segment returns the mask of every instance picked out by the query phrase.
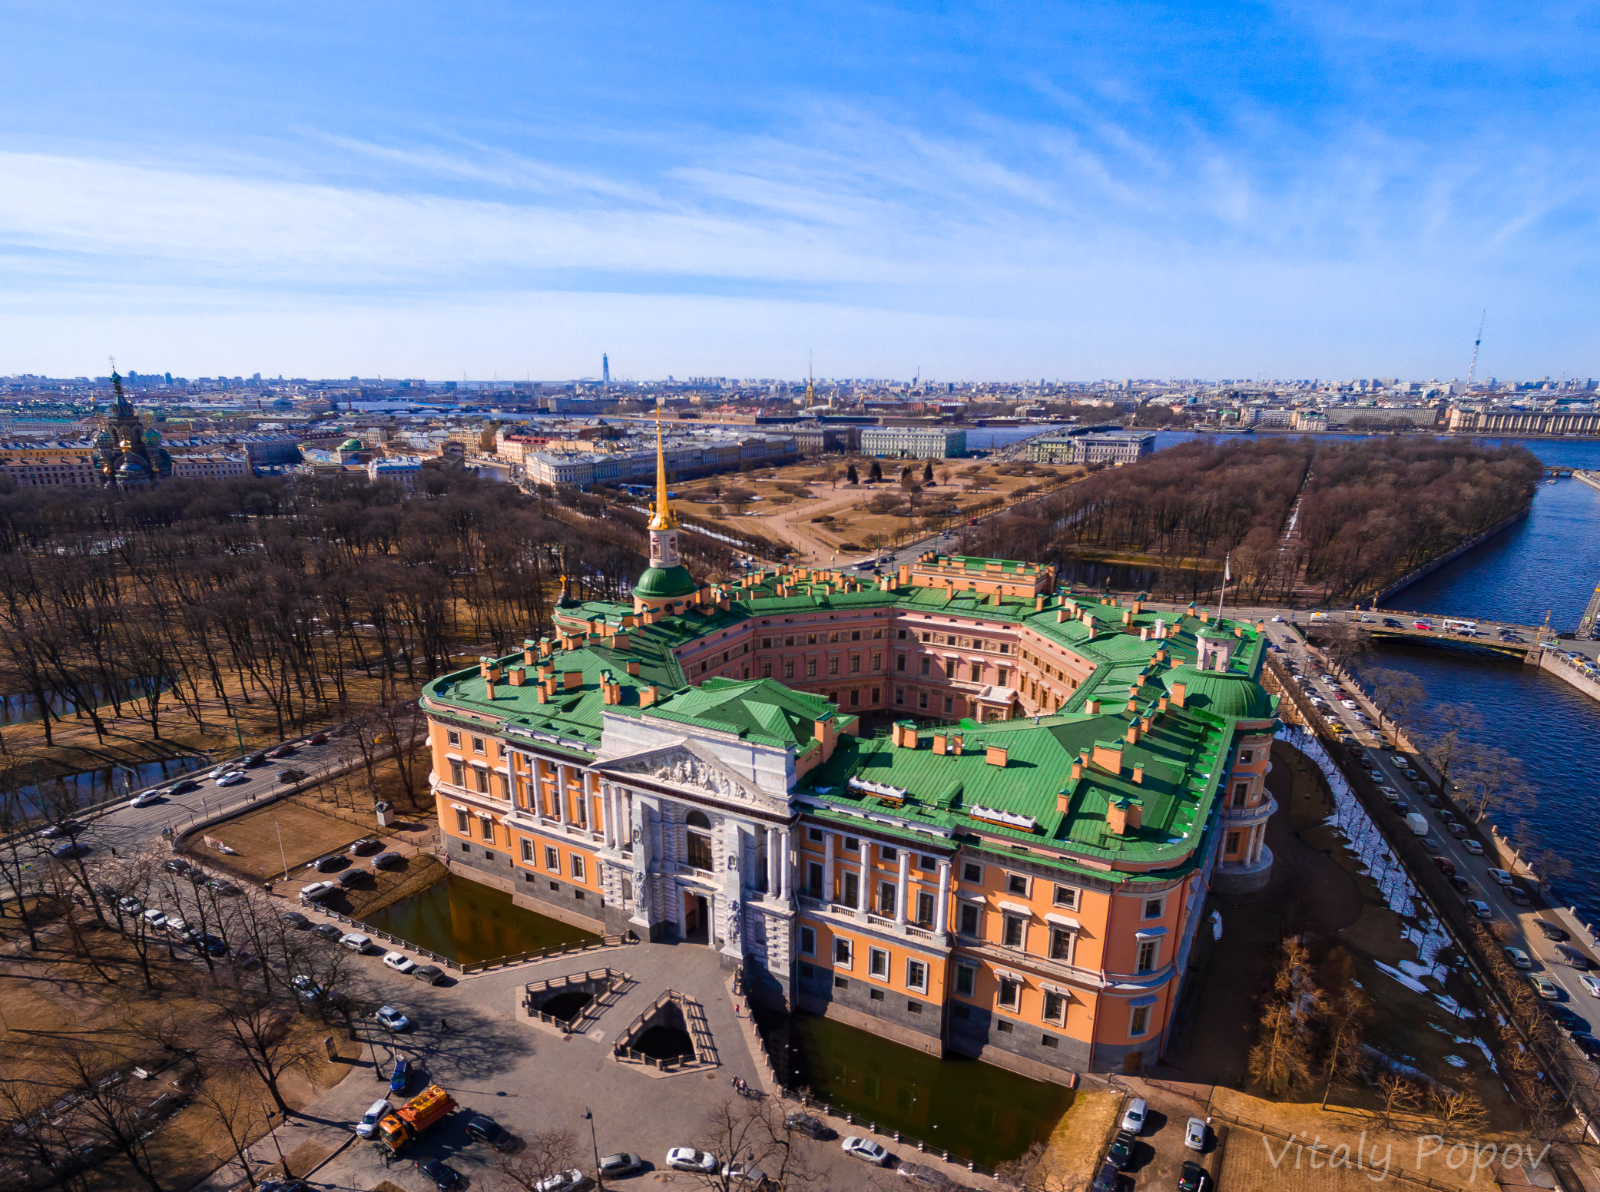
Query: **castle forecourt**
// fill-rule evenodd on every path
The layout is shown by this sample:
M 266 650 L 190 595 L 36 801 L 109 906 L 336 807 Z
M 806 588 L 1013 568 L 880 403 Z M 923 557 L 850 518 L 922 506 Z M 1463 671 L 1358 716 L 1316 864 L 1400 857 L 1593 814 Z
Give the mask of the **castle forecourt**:
M 683 565 L 662 469 L 650 529 L 650 562 L 629 603 L 558 601 L 554 634 L 430 682 L 424 691 L 440 830 L 454 873 L 510 892 L 517 904 L 592 929 L 713 950 L 725 968 L 742 967 L 747 994 L 777 1007 L 820 1013 L 927 1052 L 969 1055 L 1034 1077 L 1062 1081 L 1082 1072 L 1136 1071 L 1156 1061 L 1170 1032 L 1207 892 L 1247 893 L 1266 885 L 1273 858 L 1263 839 L 1274 804 L 1264 785 L 1278 703 L 1260 685 L 1265 629 L 1191 608 L 1180 615 L 1059 591 L 1049 566 L 930 553 L 882 577 L 789 567 L 723 584 L 699 584 Z

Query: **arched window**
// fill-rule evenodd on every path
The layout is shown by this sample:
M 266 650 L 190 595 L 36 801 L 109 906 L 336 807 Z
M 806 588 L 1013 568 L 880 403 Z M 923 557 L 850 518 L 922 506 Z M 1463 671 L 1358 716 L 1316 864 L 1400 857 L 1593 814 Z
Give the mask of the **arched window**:
M 704 871 L 713 871 L 713 863 L 709 819 L 704 812 L 697 809 L 689 811 L 685 818 L 686 825 L 690 830 L 686 832 L 687 862 L 691 868 Z M 692 829 L 703 829 L 698 831 Z

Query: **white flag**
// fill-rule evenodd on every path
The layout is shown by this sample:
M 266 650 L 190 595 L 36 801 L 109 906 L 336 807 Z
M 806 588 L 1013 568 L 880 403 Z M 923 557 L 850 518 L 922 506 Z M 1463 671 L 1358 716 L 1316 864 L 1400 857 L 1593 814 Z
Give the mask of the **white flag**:
M 1228 582 L 1231 578 L 1231 555 L 1225 562 L 1224 583 Z

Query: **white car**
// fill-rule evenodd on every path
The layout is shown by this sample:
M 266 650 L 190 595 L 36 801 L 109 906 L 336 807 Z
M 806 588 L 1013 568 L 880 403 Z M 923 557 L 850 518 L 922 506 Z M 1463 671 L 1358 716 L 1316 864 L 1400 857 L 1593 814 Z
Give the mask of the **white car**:
M 1592 974 L 1581 974 L 1578 979 L 1590 996 L 1600 998 L 1600 978 Z
M 363 1116 L 359 1123 L 354 1126 L 354 1131 L 360 1138 L 371 1138 L 375 1131 L 378 1121 L 384 1116 L 391 1112 L 391 1104 L 386 1100 L 380 1100 L 373 1103 Z
M 666 1156 L 666 1166 L 675 1170 L 703 1173 L 717 1172 L 719 1165 L 715 1155 L 689 1147 L 670 1148 Z
M 576 1168 L 559 1172 L 535 1182 L 534 1192 L 579 1192 L 593 1186 L 593 1181 L 579 1169 Z
M 226 772 L 216 778 L 215 783 L 219 786 L 229 786 L 248 781 L 248 776 L 241 771 L 234 770 Z
M 1147 1116 L 1148 1109 L 1147 1102 L 1141 1098 L 1136 1098 L 1130 1102 L 1122 1118 L 1120 1129 L 1136 1136 L 1141 1132 Z
M 299 892 L 299 900 L 304 904 L 317 901 L 340 889 L 338 883 L 333 881 L 320 881 L 306 884 Z
M 890 1158 L 889 1153 L 885 1147 L 874 1141 L 854 1136 L 849 1136 L 842 1140 L 841 1149 L 847 1154 L 880 1167 Z
M 389 1030 L 395 1032 L 405 1031 L 410 1025 L 409 1019 L 402 1013 L 388 1006 L 383 1006 L 374 1014 L 374 1018 Z
M 408 973 L 416 968 L 416 963 L 404 954 L 398 951 L 389 951 L 382 957 L 382 964 L 400 973 Z
M 1484 850 L 1482 844 L 1476 840 L 1468 839 L 1461 840 L 1461 847 L 1470 854 L 1475 855 L 1482 855 Z
M 1284 619 L 1282 615 L 1274 615 L 1271 619 L 1273 623 L 1283 623 Z
M 360 954 L 364 954 L 373 946 L 370 937 L 361 932 L 345 933 L 338 941 L 340 945 Z
M 163 794 L 162 790 L 149 790 L 136 795 L 129 800 L 129 807 L 142 807 L 159 802 Z
M 167 917 L 165 912 L 156 908 L 151 908 L 144 911 L 142 916 L 151 927 L 161 927 L 165 922 Z
M 1346 698 L 1339 701 L 1342 706 L 1348 710 L 1355 711 L 1359 709 L 1359 705 L 1355 700 Z
M 1513 877 L 1509 872 L 1499 868 L 1489 868 L 1487 871 L 1488 876 L 1494 881 L 1503 887 L 1512 885 L 1514 881 Z
M 1184 1137 L 1184 1144 L 1187 1149 L 1198 1152 L 1204 1152 L 1207 1134 L 1206 1122 L 1202 1118 L 1190 1117 L 1187 1122 Z

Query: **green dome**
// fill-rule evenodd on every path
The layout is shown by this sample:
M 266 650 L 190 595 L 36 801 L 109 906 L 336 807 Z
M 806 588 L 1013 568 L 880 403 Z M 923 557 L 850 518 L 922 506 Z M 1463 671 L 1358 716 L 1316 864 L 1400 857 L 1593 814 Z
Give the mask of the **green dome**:
M 667 568 L 649 568 L 641 576 L 634 590 L 634 595 L 648 599 L 685 597 L 695 593 L 699 588 L 687 568 L 680 565 Z
M 1177 682 L 1185 686 L 1184 707 L 1202 710 L 1220 717 L 1253 720 L 1269 719 L 1275 715 L 1273 700 L 1261 685 L 1245 674 L 1233 672 L 1202 671 L 1190 666 L 1180 666 L 1172 669 L 1161 677 L 1168 690 Z
M 342 452 L 351 451 L 359 451 L 364 450 L 364 446 L 361 441 L 355 438 L 349 438 L 337 449 Z

